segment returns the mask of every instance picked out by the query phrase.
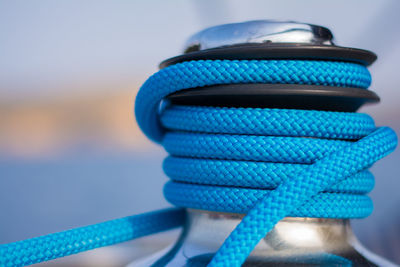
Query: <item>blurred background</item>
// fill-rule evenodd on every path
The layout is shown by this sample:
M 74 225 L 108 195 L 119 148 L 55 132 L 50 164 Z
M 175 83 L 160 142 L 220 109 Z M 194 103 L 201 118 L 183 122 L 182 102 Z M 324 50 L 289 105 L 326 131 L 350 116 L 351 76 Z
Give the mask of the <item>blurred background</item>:
M 378 53 L 378 61 L 370 68 L 373 78 L 372 90 L 377 92 L 383 101 L 377 105 L 364 107 L 362 111 L 373 115 L 378 125 L 389 125 L 400 134 L 400 76 L 397 71 L 400 60 L 399 10 L 400 1 L 392 0 L 280 1 L 253 0 L 249 1 L 198 0 L 144 1 L 66 1 L 39 0 L 35 1 L 0 1 L 0 243 L 6 243 L 169 206 L 162 196 L 162 187 L 167 179 L 162 172 L 161 163 L 166 154 L 161 148 L 151 142 L 139 131 L 133 114 L 134 98 L 140 86 L 148 76 L 155 72 L 160 61 L 181 53 L 184 41 L 195 32 L 211 25 L 259 19 L 294 20 L 326 26 L 333 31 L 338 45 L 368 49 Z M 365 247 L 400 264 L 400 193 L 400 149 L 375 165 L 372 170 L 376 177 L 376 187 L 371 194 L 375 207 L 373 214 L 366 219 L 353 222 L 355 232 Z M 151 237 L 58 260 L 42 265 L 118 266 L 173 241 L 177 231 L 157 239 Z M 134 245 L 142 250 L 133 250 Z

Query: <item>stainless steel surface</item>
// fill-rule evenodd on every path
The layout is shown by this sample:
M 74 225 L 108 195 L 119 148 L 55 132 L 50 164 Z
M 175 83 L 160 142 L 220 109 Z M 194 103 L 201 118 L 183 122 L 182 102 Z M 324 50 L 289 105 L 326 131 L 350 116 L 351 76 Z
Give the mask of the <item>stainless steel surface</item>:
M 220 47 L 244 44 L 257 43 L 302 43 L 319 45 L 323 44 L 328 45 L 333 45 L 333 36 L 330 30 L 324 27 L 310 24 L 301 23 L 290 21 L 258 20 L 245 22 L 220 25 L 205 29 L 195 34 L 189 38 L 184 47 L 184 53 Z
M 352 233 L 348 220 L 309 218 L 285 218 L 276 225 L 273 230 L 262 239 L 245 262 L 244 266 L 345 266 L 350 264 L 354 266 L 396 266 L 391 263 L 369 252 L 360 245 Z M 187 224 L 177 244 L 162 255 L 134 262 L 129 266 L 205 266 L 222 244 L 225 239 L 242 219 L 244 215 L 236 214 L 222 213 L 194 210 L 189 210 Z

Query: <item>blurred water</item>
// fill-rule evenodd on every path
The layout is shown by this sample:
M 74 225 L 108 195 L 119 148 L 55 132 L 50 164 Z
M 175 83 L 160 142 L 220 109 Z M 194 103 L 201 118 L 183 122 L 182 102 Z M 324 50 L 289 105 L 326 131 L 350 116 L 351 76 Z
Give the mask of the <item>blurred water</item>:
M 0 209 L 2 213 L 0 223 L 0 243 L 10 242 L 71 228 L 95 223 L 139 213 L 168 206 L 162 195 L 162 187 L 166 180 L 161 169 L 161 164 L 164 152 L 160 148 L 160 152 L 128 155 L 108 156 L 92 156 L 76 154 L 72 157 L 63 158 L 45 161 L 35 161 L 25 162 L 2 159 L 0 163 Z

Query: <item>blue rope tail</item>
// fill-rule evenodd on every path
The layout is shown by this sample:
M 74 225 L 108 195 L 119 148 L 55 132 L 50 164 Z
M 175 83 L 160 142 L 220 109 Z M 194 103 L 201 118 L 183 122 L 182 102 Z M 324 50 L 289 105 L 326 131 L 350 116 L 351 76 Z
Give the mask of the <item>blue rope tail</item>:
M 39 237 L 0 246 L 0 266 L 5 267 L 29 265 L 58 258 L 101 247 L 115 244 L 171 229 L 179 227 L 183 224 L 185 217 L 185 213 L 184 209 L 172 208 L 113 220 L 97 224 Z
M 164 186 L 164 194 L 167 200 L 177 207 L 247 214 L 215 254 L 208 266 L 241 266 L 256 245 L 274 226 L 277 222 L 287 216 L 329 218 L 364 218 L 372 212 L 372 202 L 366 194 L 374 187 L 374 179 L 368 168 L 375 162 L 395 149 L 397 142 L 396 134 L 388 127 L 376 127 L 372 118 L 366 114 L 307 110 L 189 106 L 172 105 L 164 99 L 174 92 L 198 87 L 236 83 L 299 84 L 366 88 L 370 85 L 371 77 L 366 67 L 355 63 L 327 61 L 295 60 L 204 60 L 179 63 L 161 70 L 147 80 L 138 93 L 135 106 L 136 117 L 140 127 L 149 138 L 163 145 L 170 155 L 164 160 L 163 169 L 171 180 Z M 174 209 L 136 216 L 60 233 L 0 246 L 0 265 L 19 266 L 51 259 L 169 229 L 182 225 L 184 220 L 184 209 Z

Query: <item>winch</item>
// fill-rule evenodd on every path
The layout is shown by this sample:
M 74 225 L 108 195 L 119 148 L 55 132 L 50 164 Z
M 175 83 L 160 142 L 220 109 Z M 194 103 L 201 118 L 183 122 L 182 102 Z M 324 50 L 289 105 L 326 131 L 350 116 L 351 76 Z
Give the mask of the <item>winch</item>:
M 164 187 L 164 196 L 175 208 L 138 215 L 0 246 L 0 264 L 7 266 L 18 266 L 36 263 L 182 226 L 183 230 L 177 242 L 163 254 L 159 254 L 133 262 L 132 266 L 374 266 L 390 266 L 391 263 L 369 252 L 360 245 L 352 233 L 349 220 L 367 217 L 372 211 L 372 201 L 367 195 L 374 187 L 374 179 L 368 168 L 375 162 L 392 152 L 398 143 L 395 133 L 389 127 L 376 127 L 372 118 L 366 114 L 355 113 L 363 104 L 379 102 L 379 96 L 368 89 L 372 78 L 367 67 L 377 59 L 371 51 L 334 45 L 331 30 L 320 26 L 289 21 L 260 20 L 210 27 L 192 36 L 186 43 L 183 54 L 163 61 L 159 70 L 144 83 L 136 97 L 135 112 L 139 126 L 150 139 L 163 145 L 169 155 L 163 163 L 163 170 L 170 179 Z

